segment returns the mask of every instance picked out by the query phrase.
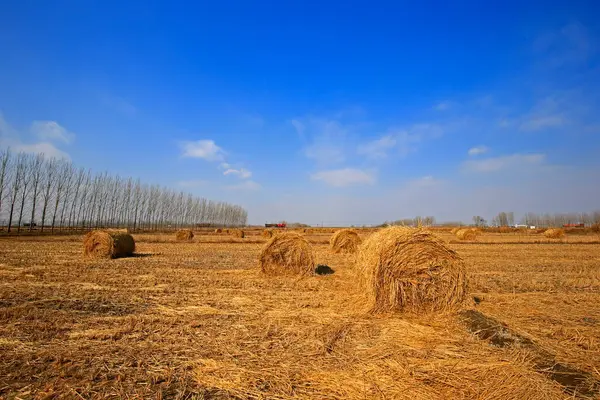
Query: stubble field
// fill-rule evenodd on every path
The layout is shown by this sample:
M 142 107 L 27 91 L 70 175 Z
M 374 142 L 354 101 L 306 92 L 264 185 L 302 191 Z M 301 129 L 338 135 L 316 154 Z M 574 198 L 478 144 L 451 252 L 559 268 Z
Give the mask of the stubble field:
M 318 263 L 330 265 L 335 274 L 304 278 L 264 276 L 257 267 L 258 254 L 265 241 L 255 229 L 244 240 L 200 231 L 191 243 L 177 243 L 171 235 L 136 234 L 136 257 L 109 260 L 83 259 L 81 236 L 0 238 L 0 398 L 13 399 L 45 398 L 312 399 L 556 399 L 598 396 L 597 392 L 574 393 L 541 369 L 529 350 L 518 346 L 496 347 L 472 334 L 457 313 L 418 315 L 370 315 L 364 312 L 352 255 L 334 254 L 327 248 L 330 232 L 314 231 L 308 235 Z M 600 381 L 600 246 L 598 236 L 569 236 L 562 240 L 547 240 L 542 235 L 484 234 L 475 242 L 458 242 L 447 231 L 439 234 L 467 262 L 471 292 L 464 308 L 473 309 L 505 323 L 513 331 L 529 339 L 561 363 L 581 371 L 592 380 Z

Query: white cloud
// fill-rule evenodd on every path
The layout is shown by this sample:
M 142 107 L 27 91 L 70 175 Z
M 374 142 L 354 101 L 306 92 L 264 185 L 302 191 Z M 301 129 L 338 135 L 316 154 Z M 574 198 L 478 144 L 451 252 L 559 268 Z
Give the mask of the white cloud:
M 38 142 L 40 143 L 28 144 L 16 144 L 11 148 L 16 152 L 20 152 L 38 154 L 43 154 L 49 158 L 63 159 L 70 160 L 70 156 L 65 152 L 59 149 L 51 143 L 47 142 Z
M 239 184 L 225 186 L 224 188 L 228 190 L 250 191 L 256 191 L 260 189 L 262 187 L 256 182 L 251 180 L 247 180 Z
M 463 163 L 463 169 L 469 172 L 475 172 L 484 173 L 495 172 L 508 169 L 523 168 L 530 166 L 541 165 L 545 159 L 545 154 L 533 153 L 535 154 L 516 154 L 480 160 L 470 160 Z
M 375 184 L 375 178 L 373 174 L 362 170 L 351 168 L 344 168 L 335 170 L 321 171 L 311 175 L 311 180 L 322 181 L 330 186 L 339 187 L 343 187 L 352 185 Z
M 396 146 L 397 140 L 391 135 L 386 135 L 381 138 L 359 146 L 357 150 L 358 154 L 367 156 L 369 158 L 374 158 L 374 159 L 387 157 L 387 151 Z
M 213 140 L 199 140 L 197 141 L 185 141 L 181 143 L 181 145 L 183 152 L 182 156 L 185 157 L 195 158 L 199 158 L 203 159 L 207 161 L 223 161 L 225 153 Z
M 241 168 L 238 170 L 230 168 L 223 172 L 223 175 L 236 175 L 240 177 L 242 179 L 246 179 L 251 177 L 252 176 L 252 172 L 243 168 Z
M 483 145 L 479 146 L 473 147 L 468 150 L 468 155 L 473 156 L 481 155 L 487 153 L 489 150 L 489 148 Z

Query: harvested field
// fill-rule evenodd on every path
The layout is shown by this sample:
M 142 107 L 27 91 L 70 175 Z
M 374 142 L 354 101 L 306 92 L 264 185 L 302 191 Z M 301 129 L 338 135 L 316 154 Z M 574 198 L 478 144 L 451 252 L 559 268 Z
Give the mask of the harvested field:
M 471 332 L 460 312 L 380 316 L 367 315 L 354 306 L 364 300 L 357 287 L 354 255 L 332 253 L 328 245 L 331 232 L 312 229 L 306 236 L 315 255 L 315 262 L 333 268 L 334 274 L 303 277 L 264 275 L 258 267 L 258 256 L 267 239 L 262 237 L 263 229 L 245 229 L 245 240 L 208 230 L 195 232 L 194 243 L 174 242 L 172 234 L 133 234 L 137 246 L 134 257 L 113 259 L 91 259 L 81 257 L 81 236 L 0 237 L 0 398 L 57 398 L 366 399 L 441 399 L 555 399 L 599 397 L 595 382 L 600 381 L 600 249 L 599 235 L 566 235 L 561 241 L 545 238 L 543 234 L 482 233 L 476 242 L 461 242 L 448 230 L 438 234 L 465 261 L 471 291 L 465 308 L 477 311 L 503 326 L 520 346 L 500 346 L 488 336 Z M 551 360 L 591 382 L 569 386 L 573 382 L 557 379 L 545 360 Z M 358 230 L 363 240 L 374 230 Z

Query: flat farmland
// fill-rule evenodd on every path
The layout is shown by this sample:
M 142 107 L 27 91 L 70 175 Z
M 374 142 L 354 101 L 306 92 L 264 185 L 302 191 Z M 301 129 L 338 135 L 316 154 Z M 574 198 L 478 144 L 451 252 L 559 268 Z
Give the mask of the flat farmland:
M 572 393 L 538 367 L 528 348 L 495 346 L 473 334 L 457 313 L 370 315 L 364 312 L 363 294 L 357 284 L 353 255 L 333 254 L 327 245 L 331 231 L 314 230 L 307 234 L 318 263 L 332 267 L 334 274 L 304 278 L 263 275 L 258 268 L 258 256 L 265 241 L 255 229 L 242 239 L 202 232 L 189 243 L 176 242 L 171 234 L 136 234 L 136 256 L 112 260 L 95 260 L 82 257 L 82 236 L 0 237 L 0 397 L 8 399 L 55 398 L 278 399 L 562 399 L 577 397 L 594 398 L 598 393 Z M 600 381 L 600 243 L 597 235 L 570 235 L 560 240 L 549 240 L 540 235 L 483 233 L 475 242 L 460 242 L 444 231 L 439 235 L 467 262 L 470 294 L 463 308 L 477 310 L 532 341 L 558 361 Z M 359 231 L 365 238 L 370 231 Z

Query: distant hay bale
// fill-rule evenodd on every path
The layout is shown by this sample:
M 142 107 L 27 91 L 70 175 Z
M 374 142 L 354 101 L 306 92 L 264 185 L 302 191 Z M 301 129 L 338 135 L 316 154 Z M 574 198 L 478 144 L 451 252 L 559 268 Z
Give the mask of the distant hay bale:
M 467 290 L 467 283 L 464 264 L 461 258 L 438 238 L 428 231 L 401 227 L 389 227 L 376 232 L 366 239 L 359 248 L 357 263 L 360 273 L 360 284 L 366 291 L 370 312 L 411 311 L 433 311 L 454 308 L 464 300 Z
M 307 228 L 305 228 L 301 231 L 305 234 L 310 234 L 312 233 L 311 229 Z
M 217 230 L 216 228 L 214 232 L 215 234 L 219 234 L 223 233 L 223 230 L 221 228 L 217 228 Z
M 455 227 L 453 228 L 452 228 L 450 232 L 452 232 L 450 233 L 454 235 L 461 229 L 463 228 L 459 227 Z
M 544 233 L 544 234 L 546 238 L 557 239 L 561 238 L 565 236 L 565 232 L 563 229 L 557 228 L 550 228 L 552 229 L 547 229 Z
M 456 236 L 459 240 L 474 240 L 476 239 L 478 235 L 478 231 L 475 230 L 471 228 L 466 228 L 458 230 L 455 234 Z
M 176 240 L 179 241 L 189 241 L 193 240 L 194 236 L 194 234 L 192 230 L 186 229 L 181 229 L 176 232 Z
M 314 273 L 315 265 L 315 259 L 310 245 L 303 235 L 295 232 L 283 232 L 276 235 L 269 240 L 262 249 L 259 260 L 260 269 L 263 273 L 275 275 L 282 274 L 309 275 Z
M 591 226 L 591 231 L 595 233 L 600 233 L 600 223 L 596 223 Z
M 243 230 L 239 229 L 233 229 L 228 231 L 230 232 L 229 233 L 235 237 L 239 238 L 243 238 L 245 237 L 245 233 Z
M 272 229 L 265 229 L 264 231 L 263 229 L 262 236 L 264 238 L 270 238 L 274 236 L 275 235 L 275 231 Z
M 357 232 L 351 229 L 343 229 L 337 231 L 331 236 L 330 241 L 330 246 L 331 250 L 335 253 L 355 253 L 362 241 L 360 237 Z
M 111 231 L 97 231 L 92 231 L 85 235 L 83 245 L 84 243 L 84 255 L 89 257 L 98 258 L 115 258 L 128 256 L 132 255 L 135 250 L 135 242 L 132 236 L 128 233 Z
M 512 231 L 512 229 L 510 227 L 506 226 L 501 226 L 498 231 L 500 233 L 511 233 Z

